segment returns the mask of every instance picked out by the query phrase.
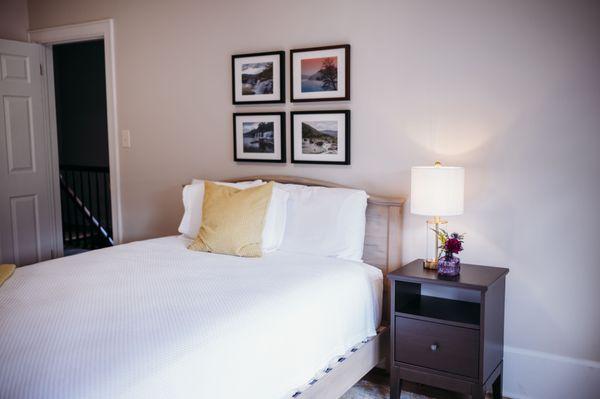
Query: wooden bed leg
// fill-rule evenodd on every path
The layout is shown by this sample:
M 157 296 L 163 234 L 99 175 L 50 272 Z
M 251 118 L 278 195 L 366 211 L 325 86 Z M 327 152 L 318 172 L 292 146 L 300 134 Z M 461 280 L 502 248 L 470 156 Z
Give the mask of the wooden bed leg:
M 402 385 L 402 381 L 399 374 L 399 368 L 391 365 L 390 384 L 390 399 L 400 399 L 401 395 Z

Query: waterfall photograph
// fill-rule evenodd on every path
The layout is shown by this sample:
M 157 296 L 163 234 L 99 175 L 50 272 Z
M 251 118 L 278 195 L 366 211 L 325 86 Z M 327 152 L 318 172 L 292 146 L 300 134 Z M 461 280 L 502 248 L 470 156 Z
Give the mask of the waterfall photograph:
M 267 94 L 273 94 L 273 62 L 266 62 L 264 63 L 258 63 L 242 64 L 242 92 L 244 95 Z

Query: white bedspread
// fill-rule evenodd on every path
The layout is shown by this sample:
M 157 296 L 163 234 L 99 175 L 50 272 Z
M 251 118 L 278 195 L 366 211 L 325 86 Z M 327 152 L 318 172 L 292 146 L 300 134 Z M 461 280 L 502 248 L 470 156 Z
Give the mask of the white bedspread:
M 186 398 L 203 399 L 236 398 L 276 399 L 289 397 L 296 387 L 304 384 L 332 358 L 343 353 L 365 337 L 375 335 L 381 309 L 382 274 L 377 268 L 360 263 L 331 258 L 276 252 L 259 259 L 240 258 L 188 251 L 185 247 L 188 241 L 181 237 L 167 237 L 128 244 L 20 268 L 0 289 L 0 399 L 45 398 L 77 399 L 86 398 Z

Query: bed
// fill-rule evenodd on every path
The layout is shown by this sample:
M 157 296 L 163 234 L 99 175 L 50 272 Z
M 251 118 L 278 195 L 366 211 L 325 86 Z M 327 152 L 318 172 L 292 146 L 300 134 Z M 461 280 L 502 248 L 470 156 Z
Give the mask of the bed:
M 306 254 L 293 254 L 277 251 L 260 258 L 241 258 L 186 250 L 188 240 L 180 235 L 136 242 L 20 268 L 0 289 L 0 398 L 245 398 L 337 398 L 373 367 L 385 361 L 387 324 L 382 318 L 385 274 L 400 264 L 401 201 L 372 197 L 368 200 L 364 263 Z M 263 180 L 332 187 L 330 183 L 296 178 L 261 176 Z

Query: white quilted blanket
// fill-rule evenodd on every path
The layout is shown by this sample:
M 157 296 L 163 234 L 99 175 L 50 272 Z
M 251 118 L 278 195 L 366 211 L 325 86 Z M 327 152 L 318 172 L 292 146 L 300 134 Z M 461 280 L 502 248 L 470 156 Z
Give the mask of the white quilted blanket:
M 0 289 L 0 399 L 47 398 L 76 399 L 87 398 L 193 398 L 204 399 L 236 398 L 277 399 L 287 397 L 299 386 L 304 384 L 331 359 L 366 337 L 374 335 L 379 322 L 382 278 L 379 269 L 360 263 L 331 258 L 276 252 L 259 259 L 240 258 L 188 251 L 185 247 L 188 241 L 181 237 L 167 237 L 118 246 L 20 268 Z

